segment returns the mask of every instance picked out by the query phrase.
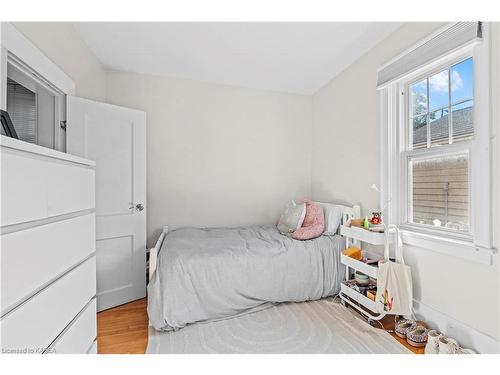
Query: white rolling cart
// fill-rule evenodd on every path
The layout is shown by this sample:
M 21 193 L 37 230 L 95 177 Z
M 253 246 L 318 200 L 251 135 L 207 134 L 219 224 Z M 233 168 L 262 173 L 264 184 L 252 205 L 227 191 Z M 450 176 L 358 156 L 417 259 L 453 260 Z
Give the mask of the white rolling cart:
M 346 279 L 341 285 L 341 291 L 339 295 L 344 306 L 351 306 L 367 317 L 371 320 L 381 320 L 386 314 L 377 312 L 377 303 L 356 290 L 347 285 L 353 278 L 353 272 L 358 271 L 363 273 L 374 279 L 378 279 L 378 267 L 341 254 L 341 263 L 346 266 Z M 361 241 L 376 246 L 385 246 L 385 233 L 374 232 L 358 227 L 352 227 L 345 225 L 341 225 L 340 234 L 346 237 L 346 247 L 356 246 L 361 248 Z M 381 256 L 369 251 L 362 250 L 362 254 L 364 258 L 373 259 L 381 259 Z

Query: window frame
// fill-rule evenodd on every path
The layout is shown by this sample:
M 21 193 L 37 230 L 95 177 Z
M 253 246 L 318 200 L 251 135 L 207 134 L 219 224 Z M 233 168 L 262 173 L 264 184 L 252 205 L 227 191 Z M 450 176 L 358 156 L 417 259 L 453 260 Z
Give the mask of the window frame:
M 66 152 L 66 135 L 64 130 L 58 125 L 59 121 L 64 121 L 66 117 L 66 96 L 75 93 L 75 83 L 66 73 L 49 59 L 45 54 L 20 32 L 19 32 L 15 26 L 8 22 L 0 22 L 0 108 L 6 110 L 8 66 L 10 64 L 14 65 L 17 69 L 39 81 L 59 95 L 57 102 L 59 107 L 55 109 L 55 116 L 59 117 L 55 125 L 54 133 L 55 137 L 53 149 Z
M 56 87 L 50 82 L 38 76 L 35 71 L 11 54 L 7 52 L 7 77 L 12 79 L 25 87 L 35 93 L 36 97 L 37 125 L 37 145 L 45 146 L 39 143 L 39 134 L 40 124 L 38 120 L 38 115 L 40 114 L 39 99 L 39 90 L 41 89 L 53 96 L 54 100 L 54 106 L 53 111 L 54 117 L 52 126 L 53 130 L 52 143 L 54 147 L 48 147 L 57 150 L 63 151 L 65 147 L 65 142 L 61 141 L 65 138 L 65 131 L 60 127 L 61 121 L 65 121 L 65 110 L 66 94 Z
M 490 23 L 483 23 L 483 41 L 473 43 L 453 51 L 409 73 L 379 90 L 380 99 L 381 151 L 381 169 L 380 176 L 381 182 L 380 207 L 388 206 L 385 213 L 386 222 L 398 225 L 402 230 L 404 243 L 491 265 L 493 254 L 497 252 L 492 247 L 492 197 L 491 142 L 490 138 L 491 130 L 492 88 L 489 80 L 493 74 L 491 68 L 491 55 Z M 469 235 L 455 230 L 444 230 L 406 222 L 409 196 L 408 164 L 407 160 L 410 141 L 409 112 L 410 100 L 408 99 L 409 85 L 441 71 L 468 58 L 473 57 L 474 84 L 473 88 L 474 112 L 474 139 L 428 148 L 412 149 L 412 155 L 440 155 L 467 152 L 469 156 Z

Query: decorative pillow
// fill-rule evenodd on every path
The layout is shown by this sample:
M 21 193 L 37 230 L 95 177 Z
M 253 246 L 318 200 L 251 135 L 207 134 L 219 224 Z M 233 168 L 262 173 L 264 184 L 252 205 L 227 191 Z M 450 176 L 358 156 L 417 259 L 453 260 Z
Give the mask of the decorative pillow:
M 292 238 L 299 240 L 306 240 L 315 238 L 321 236 L 324 231 L 325 227 L 325 219 L 323 209 L 320 205 L 316 204 L 311 201 L 307 200 L 305 201 L 306 207 L 306 214 L 301 228 L 297 229 L 292 235 Z
M 323 208 L 324 212 L 325 222 L 325 226 L 324 235 L 335 235 L 341 222 L 342 216 L 343 211 L 342 206 L 328 203 L 316 202 L 318 204 Z
M 286 235 L 293 232 L 301 227 L 303 223 L 306 213 L 306 208 L 305 203 L 299 204 L 297 205 L 292 199 L 287 205 L 285 210 L 282 214 L 277 224 L 277 228 L 282 234 Z

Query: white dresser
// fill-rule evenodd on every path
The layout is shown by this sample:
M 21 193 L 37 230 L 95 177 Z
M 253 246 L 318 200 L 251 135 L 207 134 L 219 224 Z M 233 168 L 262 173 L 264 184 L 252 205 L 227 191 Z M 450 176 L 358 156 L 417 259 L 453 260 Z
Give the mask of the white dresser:
M 96 314 L 95 199 L 95 162 L 0 135 L 1 194 L 0 239 L 1 291 L 0 345 L 3 353 L 96 353 Z

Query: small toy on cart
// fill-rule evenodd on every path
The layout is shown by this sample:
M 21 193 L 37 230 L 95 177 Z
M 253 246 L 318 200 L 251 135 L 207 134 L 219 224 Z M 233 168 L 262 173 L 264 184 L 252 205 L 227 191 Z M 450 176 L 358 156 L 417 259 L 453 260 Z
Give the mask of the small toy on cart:
M 369 221 L 369 226 L 368 230 L 375 232 L 384 232 L 385 230 L 385 226 L 383 223 L 382 216 L 382 212 L 380 211 L 374 211 L 376 212 L 372 212 L 372 216 L 370 220 Z
M 378 225 L 382 224 L 382 212 L 378 211 L 376 212 L 372 212 L 372 216 L 370 220 L 370 223 L 373 225 Z

